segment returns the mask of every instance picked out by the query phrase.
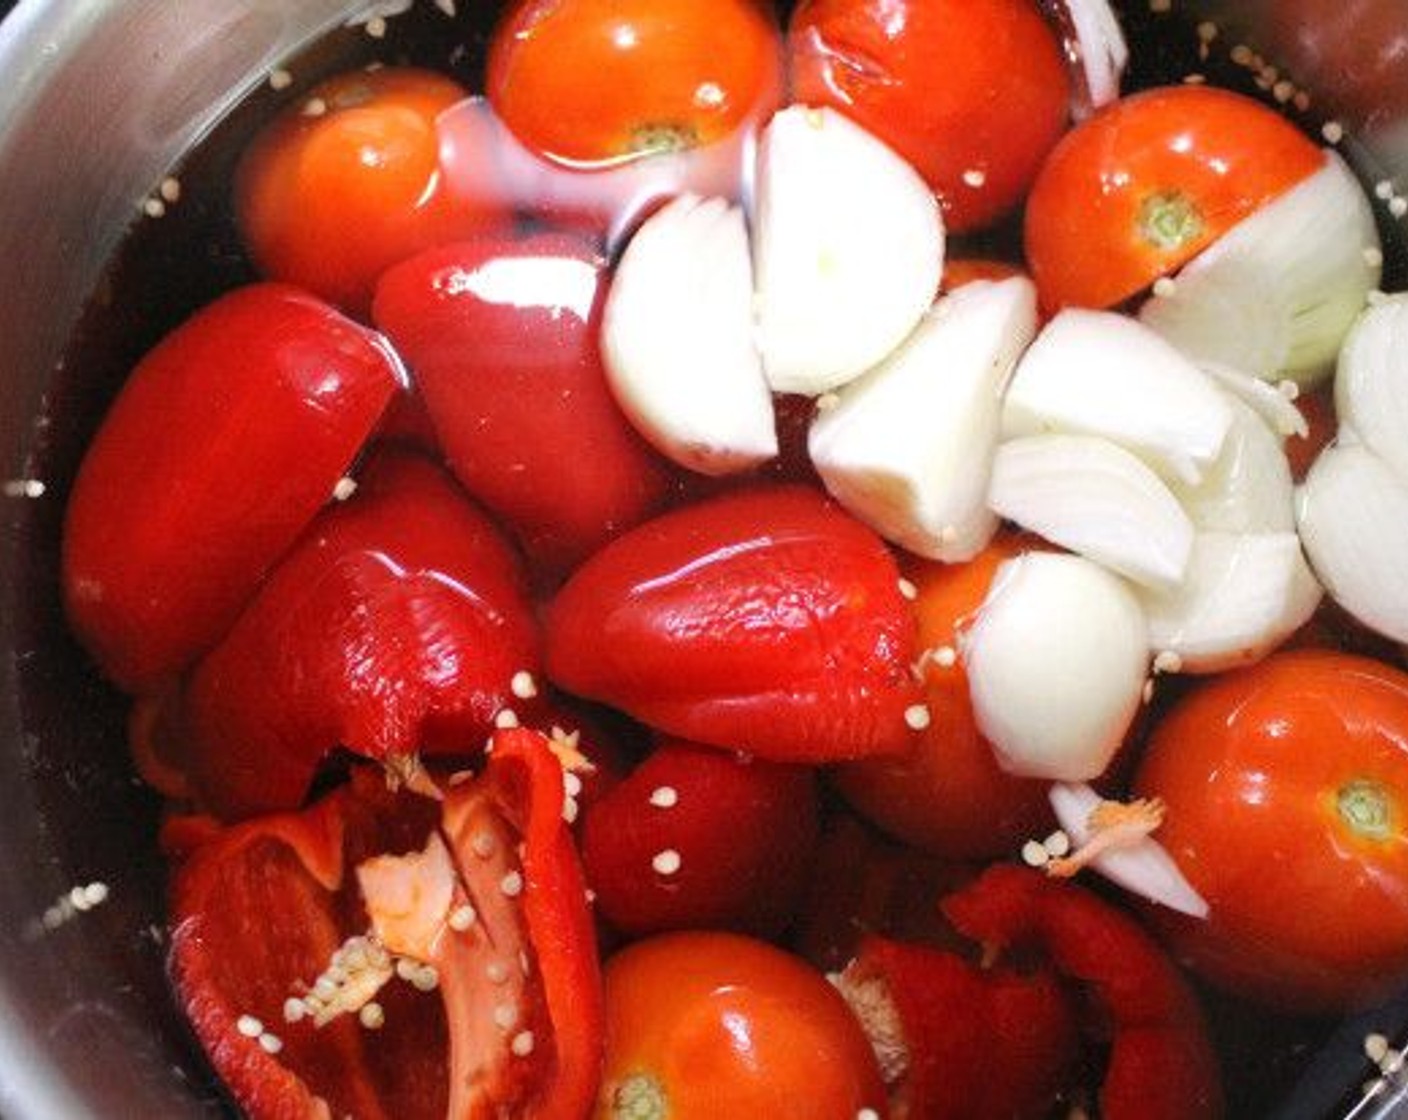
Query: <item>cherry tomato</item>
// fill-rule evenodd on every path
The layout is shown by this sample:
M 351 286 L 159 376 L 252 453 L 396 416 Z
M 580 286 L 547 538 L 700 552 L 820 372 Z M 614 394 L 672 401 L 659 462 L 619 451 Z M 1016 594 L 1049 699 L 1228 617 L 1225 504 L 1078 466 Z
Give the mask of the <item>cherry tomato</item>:
M 500 21 L 491 42 L 486 80 L 487 95 L 496 112 L 526 146 L 546 156 L 569 163 L 598 163 L 627 156 L 700 146 L 729 137 L 748 122 L 769 113 L 781 101 L 782 51 L 779 29 L 758 0 L 519 0 Z
M 1032 188 L 1025 215 L 1025 250 L 1044 310 L 1052 312 L 1064 306 L 1109 307 L 1139 293 L 1160 277 L 1180 268 L 1239 221 L 1324 166 L 1324 157 L 1315 144 L 1275 111 L 1248 97 L 1215 87 L 1186 85 L 1148 90 L 1115 103 L 1070 131 L 1049 155 Z
M 844 795 L 863 815 L 898 837 L 933 852 L 957 858 L 982 858 L 1015 851 L 1024 840 L 1054 826 L 1044 782 L 1014 777 L 999 768 L 991 745 L 980 735 L 974 719 L 966 674 L 956 655 L 959 627 L 981 606 L 998 565 L 1032 546 L 1035 538 L 1004 532 L 973 560 L 960 566 L 916 561 L 907 573 L 918 591 L 915 607 L 920 648 L 927 651 L 922 661 L 930 723 L 904 755 L 863 760 L 838 768 L 835 779 Z
M 818 834 L 817 786 L 811 768 L 771 762 L 667 739 L 585 815 L 582 852 L 588 880 L 597 895 L 597 910 L 618 930 L 632 935 L 683 928 L 726 928 L 765 936 L 778 934 L 790 920 L 805 884 Z
M 237 170 L 235 193 L 237 221 L 252 258 L 265 275 L 299 284 L 356 314 L 365 314 L 377 278 L 386 267 L 432 245 L 508 224 L 509 217 L 489 153 L 458 153 L 457 161 L 474 160 L 475 176 L 445 174 L 437 117 L 467 95 L 454 81 L 427 71 L 403 68 L 348 72 L 320 84 L 267 125 L 245 153 Z
M 807 104 L 835 106 L 897 150 L 919 171 L 938 194 L 949 230 L 964 231 L 990 225 L 1018 203 L 1029 187 L 1041 162 L 1066 127 L 1071 84 L 1057 37 L 1032 0 L 805 0 L 795 11 L 788 34 L 794 98 Z
M 254 284 L 225 295 L 176 328 L 137 364 L 84 457 L 67 509 L 63 550 L 63 592 L 71 625 L 106 673 L 130 692 L 155 689 L 215 643 L 234 620 L 264 575 L 324 505 L 396 392 L 402 371 L 384 340 L 306 293 L 282 284 Z
M 718 931 L 663 934 L 632 945 L 609 960 L 604 971 L 606 1014 L 606 1063 L 595 1115 L 598 1120 L 669 1116 L 673 1120 L 715 1120 L 719 1117 L 767 1117 L 771 1120 L 854 1120 L 863 1108 L 885 1115 L 885 1096 L 870 1043 L 846 1003 L 821 974 L 790 954 L 760 941 Z
M 1156 727 L 1134 782 L 1139 795 L 1163 798 L 1168 812 L 1158 838 L 1211 907 L 1207 921 L 1162 917 L 1177 952 L 1208 979 L 1255 999 L 1300 1010 L 1333 1010 L 1378 999 L 1408 981 L 1408 675 L 1373 660 L 1326 650 L 1300 650 L 1276 655 L 1254 667 L 1211 680 L 1176 705 Z
M 1303 479 L 1321 450 L 1331 442 L 1336 433 L 1338 422 L 1334 404 L 1333 381 L 1312 391 L 1301 394 L 1295 402 L 1307 422 L 1308 432 L 1306 436 L 1290 435 L 1284 443 L 1293 478 L 1299 481 Z

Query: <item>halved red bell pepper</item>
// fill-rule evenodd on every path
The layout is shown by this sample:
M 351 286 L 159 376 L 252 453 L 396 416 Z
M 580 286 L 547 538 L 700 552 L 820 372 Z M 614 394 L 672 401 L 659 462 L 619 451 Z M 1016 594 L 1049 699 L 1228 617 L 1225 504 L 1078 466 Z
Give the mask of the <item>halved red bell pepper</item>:
M 944 899 L 940 908 L 960 932 L 983 945 L 986 953 L 1036 954 L 1084 990 L 1108 1028 L 1109 1057 L 1099 1094 L 1100 1114 L 1106 1120 L 1195 1120 L 1221 1116 L 1223 1109 L 1220 1074 L 1197 999 L 1172 960 L 1135 920 L 1086 890 L 1027 868 L 1000 864 L 988 869 L 973 883 Z
M 1049 967 L 1020 971 L 1008 968 L 981 969 L 949 951 L 872 935 L 863 939 L 857 956 L 836 982 L 860 1016 L 881 1057 L 894 1115 L 914 1120 L 1016 1120 L 1049 1116 L 1072 1082 L 1080 1056 L 1076 1005 Z
M 262 578 L 330 497 L 405 376 L 385 340 L 302 290 L 281 284 L 256 284 L 228 293 L 179 326 L 142 359 L 125 384 L 84 457 L 67 509 L 63 554 L 63 597 L 73 628 L 107 674 L 128 691 L 145 691 L 178 672 L 222 637 Z
M 497 529 L 437 466 L 411 452 L 386 450 L 371 460 L 353 497 L 323 512 L 274 571 L 224 640 L 195 666 L 183 700 L 189 773 L 202 802 L 226 819 L 294 808 L 304 800 L 321 760 L 339 746 L 406 774 L 423 754 L 476 755 L 492 731 L 497 712 L 527 704 L 512 691 L 515 675 L 538 670 L 540 638 L 518 559 Z
M 354 1115 L 360 1118 L 478 1120 L 507 1115 L 533 1120 L 576 1120 L 587 1113 L 600 1073 L 602 1033 L 601 980 L 581 872 L 563 815 L 561 766 L 541 735 L 519 729 L 499 734 L 484 775 L 448 787 L 442 804 L 416 794 L 391 792 L 367 770 L 308 810 L 251 821 L 214 832 L 180 861 L 173 880 L 171 970 L 180 999 L 219 1076 L 253 1120 Z M 408 957 L 379 934 L 400 925 L 429 931 L 424 954 Z M 425 886 L 422 851 L 441 851 L 446 890 L 396 892 L 399 885 Z M 187 844 L 205 830 L 185 828 Z
M 806 487 L 771 485 L 732 493 L 667 513 L 615 539 L 574 572 L 550 606 L 547 624 L 547 663 L 550 679 L 569 692 L 612 704 L 654 728 L 707 745 L 745 750 L 775 761 L 826 762 L 904 749 L 927 716 L 914 666 L 918 655 L 914 615 L 902 594 L 896 563 L 881 539 L 815 490 Z

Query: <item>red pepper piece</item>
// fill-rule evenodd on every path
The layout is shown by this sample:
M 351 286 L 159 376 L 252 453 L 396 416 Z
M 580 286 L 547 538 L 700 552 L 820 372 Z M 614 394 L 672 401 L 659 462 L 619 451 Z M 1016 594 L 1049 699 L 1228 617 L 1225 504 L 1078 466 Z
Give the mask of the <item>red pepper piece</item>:
M 580 1120 L 595 1094 L 602 1058 L 601 984 L 580 867 L 563 817 L 562 769 L 541 735 L 522 730 L 500 733 L 484 776 L 451 786 L 442 805 L 410 793 L 392 794 L 367 770 L 307 811 L 258 819 L 209 834 L 208 827 L 178 829 L 178 844 L 208 834 L 176 869 L 172 893 L 172 972 L 179 995 L 213 1065 L 252 1120 L 340 1115 L 404 1120 L 475 1120 L 507 1114 L 531 1120 Z M 431 932 L 434 949 L 394 973 L 380 957 L 374 992 L 351 996 L 361 964 L 341 966 L 353 976 L 341 993 L 316 1003 L 332 954 L 356 934 L 371 954 L 401 952 L 374 938 L 383 921 L 415 920 Z M 446 854 L 456 909 L 415 911 L 423 895 L 381 897 L 388 879 L 410 868 L 419 849 L 435 845 Z M 373 995 L 385 1022 L 375 1032 L 359 1024 L 357 1012 Z M 437 969 L 438 995 L 419 990 L 411 977 L 428 963 Z M 343 1010 L 319 1027 L 313 1017 L 328 1006 Z M 306 1011 L 288 1022 L 284 1005 L 291 999 Z
M 538 666 L 538 634 L 517 559 L 496 529 L 437 467 L 411 453 L 387 450 L 371 463 L 352 498 L 322 513 L 272 575 L 226 638 L 196 666 L 186 693 L 189 768 L 204 803 L 226 819 L 292 808 L 303 802 L 320 761 L 337 746 L 385 763 L 400 774 L 414 771 L 420 754 L 478 754 L 500 709 L 524 704 L 510 691 L 514 675 Z
M 645 518 L 664 497 L 670 473 L 663 460 L 636 434 L 612 398 L 601 363 L 598 341 L 606 271 L 598 252 L 570 236 L 542 234 L 526 238 L 487 236 L 423 253 L 390 269 L 379 282 L 373 317 L 406 358 L 451 467 L 466 489 L 514 530 L 534 563 L 551 575 L 567 570 L 616 534 Z
M 858 957 L 845 971 L 839 983 L 875 1038 L 879 1025 L 880 1051 L 891 1085 L 892 1112 L 913 1120 L 977 1120 L 1049 1116 L 1070 1081 L 1079 1056 L 1077 1017 L 1070 997 L 1049 968 L 1026 972 L 979 968 L 944 950 L 872 936 L 863 940 Z M 874 1018 L 892 1016 L 897 1022 L 877 1024 Z
M 1041 953 L 1063 975 L 1084 985 L 1112 1029 L 1108 1067 L 1100 1092 L 1100 1114 L 1108 1120 L 1190 1120 L 1219 1117 L 1223 1110 L 1220 1075 L 1197 999 L 1170 958 L 1134 920 L 1083 889 L 1025 868 L 998 865 L 988 869 L 978 880 L 940 903 L 945 914 L 961 932 L 992 950 Z
M 663 515 L 613 541 L 574 573 L 551 605 L 547 625 L 548 675 L 564 690 L 614 705 L 654 728 L 708 745 L 744 750 L 775 761 L 823 762 L 900 750 L 911 742 L 924 694 L 911 668 L 917 657 L 914 617 L 899 589 L 899 572 L 880 538 L 812 489 L 796 486 L 768 486 L 723 496 Z
M 83 460 L 66 513 L 62 591 L 73 628 L 107 674 L 128 691 L 144 691 L 176 673 L 216 642 L 234 620 L 269 567 L 284 553 L 328 498 L 373 428 L 404 375 L 383 339 L 301 290 L 280 284 L 255 284 L 228 294 L 180 325 L 142 359 L 128 379 Z

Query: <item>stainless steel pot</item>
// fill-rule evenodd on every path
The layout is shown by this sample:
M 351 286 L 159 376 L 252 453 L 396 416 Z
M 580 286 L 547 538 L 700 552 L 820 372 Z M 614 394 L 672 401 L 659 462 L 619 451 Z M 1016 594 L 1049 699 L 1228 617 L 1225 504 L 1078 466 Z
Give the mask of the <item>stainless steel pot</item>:
M 93 387 L 64 362 L 80 313 L 104 282 L 104 267 L 162 175 L 279 61 L 366 6 L 354 0 L 21 0 L 0 26 L 0 319 L 0 785 L 0 1113 L 12 1120 L 226 1115 L 226 1108 L 166 991 L 160 862 L 151 845 L 157 805 L 131 776 L 122 740 L 120 700 L 95 678 L 68 638 L 56 602 L 57 543 L 63 493 L 83 436 L 96 420 Z M 1403 0 L 1175 0 L 1176 8 L 1219 20 L 1222 34 L 1271 52 L 1364 142 L 1356 154 L 1372 176 L 1408 173 L 1408 6 Z M 1365 1030 L 1408 1027 L 1408 1007 L 1318 1035 L 1315 1053 L 1289 1067 L 1297 1086 L 1270 1116 L 1408 1115 L 1395 1091 L 1356 1107 L 1356 1088 L 1367 1072 L 1360 1049 Z M 1148 24 L 1150 0 L 1129 0 L 1130 15 Z

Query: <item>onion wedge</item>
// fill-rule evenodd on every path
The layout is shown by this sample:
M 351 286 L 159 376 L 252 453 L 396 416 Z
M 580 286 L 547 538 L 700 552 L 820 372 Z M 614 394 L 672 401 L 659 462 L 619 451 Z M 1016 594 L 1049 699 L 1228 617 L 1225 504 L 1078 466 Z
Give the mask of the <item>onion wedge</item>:
M 608 382 L 625 415 L 648 441 L 679 465 L 704 474 L 718 475 L 749 469 L 778 454 L 772 401 L 752 339 L 752 276 L 747 235 L 741 210 L 722 200 L 683 195 L 649 217 L 629 243 L 615 272 L 603 313 L 601 347 Z
M 1304 557 L 1295 531 L 1262 533 L 1205 532 L 1195 538 L 1186 579 L 1176 590 L 1140 596 L 1148 622 L 1150 644 L 1157 661 L 1177 666 L 1179 671 L 1201 674 L 1223 671 L 1259 660 L 1285 641 L 1312 616 L 1323 595 Z
M 1170 490 L 1139 458 L 1108 440 L 1096 436 L 1042 435 L 1019 438 L 1000 445 L 994 460 L 988 502 L 996 513 L 1053 542 L 1080 554 L 1140 584 L 1161 589 L 1173 588 L 1182 580 L 1193 542 L 1194 526 Z
M 973 623 L 959 638 L 977 726 L 994 748 L 999 765 L 1013 774 L 1065 781 L 1085 781 L 1100 776 L 1116 753 L 1140 704 L 1148 665 L 1147 627 L 1141 607 L 1127 584 L 1098 564 L 1075 555 L 1033 552 L 1003 563 L 989 592 Z
M 1196 484 L 1218 456 L 1234 418 L 1226 398 L 1191 361 L 1142 324 L 1119 313 L 1066 309 L 1050 321 L 1019 363 L 1006 397 L 1003 416 L 1003 435 L 1013 437 L 1053 432 L 1103 436 L 1139 456 L 1163 477 Z
M 1078 66 L 1084 79 L 1086 99 L 1076 104 L 1076 117 L 1080 120 L 1119 97 L 1121 77 L 1129 59 L 1129 49 L 1118 19 L 1107 0 L 1060 0 L 1050 5 L 1069 27 L 1065 45 L 1067 53 Z
M 1343 427 L 1340 440 L 1320 453 L 1298 491 L 1297 509 L 1299 530 L 1309 562 L 1330 596 L 1365 626 L 1400 643 L 1408 642 L 1408 484 L 1381 458 L 1364 445 L 1346 442 Z
M 1172 489 L 1198 530 L 1239 533 L 1294 531 L 1294 484 L 1283 442 L 1253 408 L 1228 395 L 1235 417 L 1220 455 L 1198 485 L 1191 487 L 1174 482 Z
M 818 413 L 809 433 L 810 456 L 828 491 L 849 511 L 889 540 L 917 554 L 949 562 L 968 560 L 984 547 L 997 528 L 997 519 L 987 506 L 988 482 L 999 429 L 1002 392 L 1019 356 L 1036 332 L 1035 289 L 1029 280 L 1016 278 L 996 283 L 980 281 L 967 284 L 937 303 L 903 345 L 880 365 L 839 391 L 837 404 Z
M 1295 401 L 1296 394 L 1288 395 L 1281 387 L 1242 371 L 1215 362 L 1199 363 L 1204 373 L 1225 390 L 1258 413 L 1266 424 L 1281 438 L 1297 437 L 1304 438 L 1309 435 L 1309 424 Z
M 1382 252 L 1372 208 L 1353 172 L 1336 153 L 1327 150 L 1325 167 L 1237 224 L 1175 275 L 1167 293 L 1154 295 L 1140 310 L 1140 319 L 1197 360 L 1219 362 L 1275 381 L 1286 377 L 1307 388 L 1330 376 L 1342 341 L 1381 279 Z
M 1408 293 L 1390 296 L 1364 312 L 1351 330 L 1340 355 L 1334 389 L 1336 411 L 1340 424 L 1352 428 L 1360 442 L 1386 461 L 1401 478 L 1408 481 Z
M 758 156 L 754 250 L 758 344 L 769 383 L 775 391 L 813 395 L 836 388 L 880 362 L 902 342 L 934 300 L 942 270 L 945 236 L 938 205 L 931 190 L 903 158 L 855 123 L 831 109 L 791 106 L 776 113 L 762 136 Z
M 1193 917 L 1205 918 L 1209 911 L 1207 902 L 1188 881 L 1166 849 L 1147 834 L 1110 847 L 1089 859 L 1089 866 L 1116 884 L 1137 895 Z M 1092 820 L 1099 820 L 1102 806 L 1110 806 L 1089 785 L 1059 782 L 1051 787 L 1048 796 L 1059 823 L 1078 849 L 1091 843 L 1096 830 L 1091 827 Z

